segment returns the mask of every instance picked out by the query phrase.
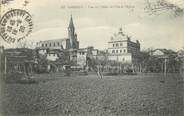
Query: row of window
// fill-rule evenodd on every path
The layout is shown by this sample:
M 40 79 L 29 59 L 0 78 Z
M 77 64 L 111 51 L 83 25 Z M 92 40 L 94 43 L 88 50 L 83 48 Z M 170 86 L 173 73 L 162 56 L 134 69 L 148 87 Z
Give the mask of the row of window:
M 113 47 L 116 47 L 123 46 L 123 43 L 115 43 L 114 42 Z
M 52 43 L 47 44 L 47 43 L 43 44 L 42 43 L 42 47 L 51 47 L 52 45 Z M 53 43 L 54 48 L 56 46 L 60 46 L 60 43 L 58 41 L 57 43 Z
M 126 53 L 126 52 L 125 48 L 124 50 L 112 50 L 112 53 L 122 53 L 122 52 Z

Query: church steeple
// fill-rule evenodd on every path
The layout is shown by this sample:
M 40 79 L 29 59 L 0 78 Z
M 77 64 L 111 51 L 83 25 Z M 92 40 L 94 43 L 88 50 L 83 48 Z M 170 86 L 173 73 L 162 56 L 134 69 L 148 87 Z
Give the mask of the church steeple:
M 69 25 L 68 28 L 68 37 L 70 41 L 70 48 L 78 48 L 79 44 L 78 46 L 77 35 L 75 32 L 75 29 L 72 16 L 71 14 Z
M 71 14 L 69 25 L 68 28 L 73 29 L 75 29 L 72 16 Z
M 71 40 L 72 39 L 74 38 L 75 30 L 74 24 L 73 21 L 72 15 L 71 15 L 69 24 L 68 29 L 68 36 Z

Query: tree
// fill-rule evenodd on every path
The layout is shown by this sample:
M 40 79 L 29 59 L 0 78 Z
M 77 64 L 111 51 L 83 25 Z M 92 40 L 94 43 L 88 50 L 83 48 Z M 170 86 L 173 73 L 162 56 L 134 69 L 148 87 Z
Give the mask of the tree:
M 147 49 L 145 50 L 140 52 L 141 55 L 140 56 L 141 72 L 143 71 L 147 71 L 149 65 L 147 64 L 151 61 L 150 56 L 151 58 L 150 53 L 151 49 Z

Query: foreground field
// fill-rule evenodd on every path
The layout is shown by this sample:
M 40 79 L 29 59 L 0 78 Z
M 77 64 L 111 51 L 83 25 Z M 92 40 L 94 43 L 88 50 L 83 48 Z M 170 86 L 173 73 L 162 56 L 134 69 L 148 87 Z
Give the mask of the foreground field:
M 21 84 L 13 83 L 9 84 L 1 83 L 0 114 L 4 116 L 30 116 L 34 115 L 39 116 L 46 115 L 57 116 L 61 116 L 65 115 L 70 116 L 113 116 L 176 116 L 184 116 L 183 109 L 184 111 L 183 104 L 183 93 L 184 91 L 183 86 L 183 82 L 178 74 L 169 74 L 166 79 L 160 74 L 146 74 L 127 76 L 105 76 L 102 80 L 95 75 L 81 76 L 77 76 L 65 77 L 58 73 L 56 74 L 49 74 L 35 75 L 35 79 L 39 82 L 35 84 Z

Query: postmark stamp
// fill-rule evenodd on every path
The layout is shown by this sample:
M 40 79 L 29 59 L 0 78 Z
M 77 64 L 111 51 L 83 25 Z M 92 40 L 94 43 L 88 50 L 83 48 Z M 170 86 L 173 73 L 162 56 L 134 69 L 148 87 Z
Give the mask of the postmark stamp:
M 0 21 L 0 36 L 8 43 L 13 43 L 17 41 L 18 42 L 26 37 L 32 32 L 33 26 L 32 17 L 27 11 L 19 9 L 14 9 L 9 11 L 4 14 Z

